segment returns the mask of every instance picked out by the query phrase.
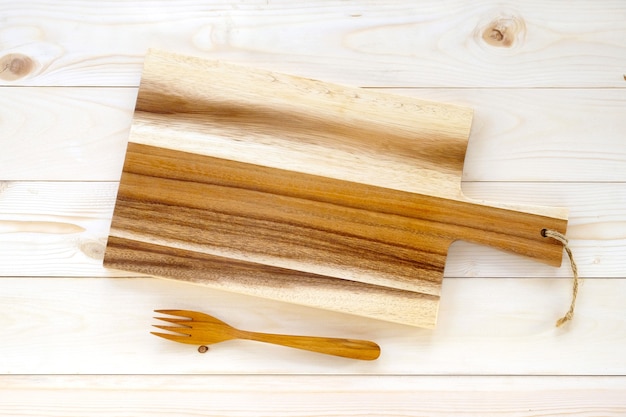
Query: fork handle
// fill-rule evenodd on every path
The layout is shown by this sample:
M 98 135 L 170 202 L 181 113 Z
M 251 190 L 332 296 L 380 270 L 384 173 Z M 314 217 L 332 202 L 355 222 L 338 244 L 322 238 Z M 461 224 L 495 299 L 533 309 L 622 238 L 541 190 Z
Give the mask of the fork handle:
M 373 360 L 378 358 L 380 354 L 380 347 L 375 343 L 370 341 L 350 339 L 307 336 L 301 336 L 283 335 L 252 332 L 242 332 L 238 335 L 243 339 L 251 340 L 279 345 L 336 356 L 362 360 Z

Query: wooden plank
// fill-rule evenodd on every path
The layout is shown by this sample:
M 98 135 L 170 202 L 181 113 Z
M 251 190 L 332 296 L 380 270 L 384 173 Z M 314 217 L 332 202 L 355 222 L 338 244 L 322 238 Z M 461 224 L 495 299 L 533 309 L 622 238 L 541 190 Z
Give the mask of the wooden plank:
M 117 182 L 36 182 L 0 182 L 0 276 L 121 276 L 138 275 L 103 268 L 102 261 L 117 191 Z M 577 183 L 481 183 L 465 182 L 463 188 L 465 193 L 475 199 L 495 200 L 513 204 L 525 203 L 544 206 L 561 206 L 570 208 L 570 219 L 568 232 L 582 277 L 622 277 L 625 267 L 622 255 L 626 245 L 626 226 L 623 221 L 626 216 L 626 196 L 623 184 Z M 444 277 L 571 277 L 571 272 L 567 264 L 559 269 L 495 250 L 463 242 L 458 242 L 452 245 L 447 261 Z
M 495 0 L 471 6 L 459 0 L 436 4 L 427 1 L 367 3 L 354 4 L 337 1 L 318 2 L 314 8 L 304 1 L 257 1 L 234 5 L 228 1 L 212 2 L 210 6 L 192 1 L 183 8 L 174 3 L 154 3 L 147 0 L 91 4 L 67 2 L 50 6 L 32 0 L 25 2 L 2 2 L 0 14 L 6 18 L 2 36 L 4 54 L 0 64 L 10 70 L 2 73 L 0 81 L 8 85 L 137 86 L 144 53 L 150 47 L 169 48 L 179 52 L 252 64 L 274 70 L 358 86 L 471 87 L 625 87 L 623 78 L 626 50 L 621 40 L 626 38 L 624 3 L 614 0 L 574 3 L 564 9 L 558 0 L 534 0 L 507 6 Z
M 391 89 L 386 92 L 445 103 L 453 103 L 474 108 L 475 115 L 464 167 L 464 180 L 469 181 L 574 181 L 583 182 L 626 181 L 626 143 L 621 136 L 626 129 L 626 118 L 622 117 L 626 101 L 626 91 L 622 89 L 510 89 Z M 0 177 L 4 180 L 119 181 L 136 95 L 136 89 L 97 88 L 8 88 L 0 88 L 0 138 L 6 151 L 0 152 Z M 386 175 L 392 181 L 400 182 L 391 169 Z M 585 117 L 571 117 L 576 114 L 585 114 Z
M 0 358 L 0 374 L 315 374 L 430 375 L 624 375 L 626 371 L 622 353 L 626 347 L 625 308 L 626 279 L 601 279 L 585 280 L 579 296 L 575 319 L 563 328 L 556 328 L 553 323 L 569 307 L 570 281 L 558 279 L 451 279 L 444 281 L 438 328 L 434 331 L 276 302 L 197 287 L 174 281 L 146 278 L 123 279 L 53 278 L 2 278 L 0 282 L 0 303 L 5 307 L 0 322 L 3 343 Z M 381 358 L 372 362 L 357 361 L 246 341 L 233 341 L 215 345 L 203 356 L 192 346 L 170 342 L 151 335 L 153 309 L 181 308 L 208 312 L 239 328 L 274 333 L 301 334 L 359 338 L 377 342 L 382 348 Z
M 626 153 L 624 149 L 624 1 L 569 2 L 547 1 L 466 3 L 459 0 L 438 3 L 422 1 L 353 2 L 321 1 L 312 4 L 292 0 L 158 2 L 143 0 L 97 2 L 0 2 L 1 85 L 137 86 L 145 49 L 154 46 L 352 85 L 434 87 L 400 92 L 420 98 L 468 105 L 477 111 L 463 178 L 469 181 L 505 181 L 496 183 L 466 182 L 463 192 L 478 199 L 573 207 L 568 235 L 584 276 L 624 278 Z M 568 303 L 569 281 L 522 280 L 493 293 L 491 284 L 479 286 L 481 305 L 462 303 L 467 324 L 451 326 L 451 334 L 420 335 L 404 345 L 411 366 L 429 360 L 433 350 L 442 350 L 456 361 L 474 362 L 496 375 L 515 369 L 521 376 L 503 377 L 363 374 L 342 362 L 331 372 L 355 372 L 351 376 L 270 374 L 276 360 L 308 363 L 308 358 L 247 351 L 248 346 L 234 346 L 233 361 L 249 362 L 253 368 L 269 357 L 264 375 L 190 375 L 212 358 L 191 351 L 152 355 L 141 369 L 162 369 L 164 360 L 171 360 L 171 375 L 109 375 L 122 364 L 146 357 L 141 344 L 127 343 L 112 349 L 112 336 L 135 337 L 140 319 L 142 331 L 153 322 L 142 312 L 163 301 L 192 300 L 199 309 L 214 299 L 188 298 L 195 289 L 166 293 L 151 287 L 149 301 L 122 280 L 103 279 L 88 290 L 80 278 L 63 286 L 64 278 L 29 279 L 29 275 L 105 276 L 112 273 L 79 249 L 80 241 L 106 236 L 110 220 L 88 186 L 102 191 L 100 183 L 13 183 L 0 183 L 0 273 L 25 276 L 0 282 L 2 306 L 23 306 L 0 316 L 0 358 L 7 355 L 19 365 L 29 360 L 45 365 L 31 367 L 32 375 L 0 375 L 0 416 L 166 415 L 275 416 L 328 415 L 534 416 L 538 415 L 619 416 L 626 414 L 622 335 L 624 312 L 615 300 L 581 328 L 552 335 L 552 320 L 544 321 L 544 315 L 560 316 Z M 49 90 L 0 88 L 0 180 L 85 181 L 118 181 L 129 122 L 120 121 L 123 112 L 130 121 L 135 98 L 124 96 L 124 89 L 94 88 L 94 101 L 79 88 Z M 557 269 L 461 242 L 451 247 L 446 277 L 570 277 L 567 268 Z M 99 359 L 100 340 L 104 343 L 103 375 L 41 375 L 58 359 L 63 373 Z M 272 322 L 278 303 L 265 310 L 246 297 L 245 324 L 261 328 Z M 275 324 L 277 328 L 321 320 L 325 331 L 345 319 L 297 313 Z M 227 318 L 237 314 L 240 304 L 227 296 L 214 301 Z M 114 313 L 120 303 L 124 314 L 134 305 L 139 309 L 128 324 Z M 527 376 L 581 371 L 581 366 L 595 376 Z M 614 278 L 601 290 L 591 293 L 612 296 Z M 50 352 L 41 339 L 55 328 Z M 404 334 L 397 332 L 384 340 L 404 342 Z M 119 364 L 109 354 L 126 348 Z M 622 377 L 597 376 L 620 368 Z M 493 304 L 496 297 L 514 301 L 513 305 Z M 457 294 L 456 299 L 474 296 L 470 288 Z M 581 304 L 589 287 L 590 278 L 581 287 Z M 360 331 L 360 325 L 350 322 L 345 331 Z M 78 227 L 86 230 L 80 233 L 57 234 Z M 529 322 L 528 307 L 540 308 Z M 104 337 L 93 327 L 104 322 Z M 485 308 L 484 317 L 468 314 Z M 603 334 L 592 348 L 596 330 Z M 58 337 L 70 338 L 61 349 Z M 510 183 L 523 180 L 554 183 Z M 532 329 L 546 323 L 546 332 Z M 546 293 L 563 298 L 545 300 Z
M 180 281 L 222 290 L 341 312 L 429 328 L 435 327 L 439 300 L 439 282 L 419 280 L 422 291 L 412 291 L 324 275 L 320 272 L 310 272 L 241 260 L 234 257 L 220 256 L 110 236 L 104 261 L 105 267 L 119 269 L 130 274 L 137 273 L 175 279 Z M 408 281 L 407 285 L 416 285 L 415 281 Z M 325 264 L 319 270 L 330 269 Z M 163 224 L 164 229 L 170 225 Z
M 119 180 L 136 96 L 136 90 L 124 88 L 35 88 L 0 88 L 0 140 L 4 148 L 0 154 L 0 178 L 7 180 Z
M 436 90 L 421 89 L 410 92 L 423 98 L 466 105 L 474 108 L 474 119 L 464 167 L 464 181 L 551 181 L 574 182 L 626 182 L 626 142 L 623 137 L 626 126 L 623 110 L 626 105 L 626 89 L 593 90 L 579 89 L 498 89 Z
M 450 378 L 426 376 L 316 376 L 312 375 L 286 376 L 225 376 L 141 376 L 81 375 L 77 376 L 1 376 L 0 416 L 74 417 L 88 415 L 95 416 L 116 414 L 131 417 L 154 415 L 164 416 L 191 417 L 198 415 L 232 417 L 255 417 L 261 415 L 284 417 L 333 415 L 338 416 L 393 415 L 398 417 L 431 416 L 499 416 L 530 417 L 545 415 L 593 417 L 597 416 L 618 417 L 626 414 L 626 403 L 623 394 L 626 389 L 626 377 L 478 377 L 461 376 Z
M 114 274 L 102 268 L 102 261 L 118 186 L 118 183 L 62 182 L 12 182 L 6 181 L 0 183 L 0 275 L 44 276 L 66 275 L 69 270 L 73 276 L 105 276 Z
M 455 238 L 472 241 L 515 252 L 556 266 L 560 265 L 562 254 L 560 243 L 541 238 L 542 227 L 564 231 L 564 223 L 551 218 L 412 194 L 339 181 L 140 145 L 130 143 L 125 168 L 104 260 L 105 267 L 178 279 L 223 289 L 429 328 L 435 326 L 439 293 L 448 247 Z
M 350 87 L 242 66 L 151 49 L 146 59 L 129 139 L 131 143 L 241 162 L 360 183 L 459 200 L 459 184 L 472 122 L 472 109 L 454 105 L 389 94 L 375 90 Z M 399 172 L 392 177 L 387 172 Z M 127 160 L 126 166 L 136 163 Z
M 289 299 L 293 302 L 428 327 L 435 326 L 437 301 L 447 248 L 452 241 L 446 228 L 455 227 L 430 195 L 420 199 L 371 185 L 346 181 L 346 175 L 362 170 L 362 155 L 416 167 L 419 185 L 438 196 L 459 199 L 461 170 L 471 121 L 471 110 L 338 86 L 311 80 L 152 50 L 145 64 L 110 236 L 104 260 L 105 266 L 128 271 L 163 275 L 176 279 L 189 279 L 211 286 L 217 275 L 207 270 L 238 271 L 217 277 L 219 287 L 276 299 Z M 328 303 L 328 295 L 339 287 L 330 278 L 349 282 L 343 293 L 368 296 L 344 305 L 345 296 Z M 560 262 L 561 248 L 542 238 L 535 226 L 535 239 L 551 243 L 537 255 L 552 264 Z M 382 307 L 406 305 L 389 289 L 411 291 L 417 303 L 403 312 Z M 319 153 L 325 155 L 343 154 L 349 156 L 330 165 L 328 157 L 305 163 Z M 381 307 L 371 310 L 371 296 L 378 288 Z M 406 217 L 415 212 L 434 213 L 411 222 Z M 277 169 L 289 160 L 296 170 Z M 521 238 L 532 240 L 530 225 Z M 222 159 L 221 150 L 238 161 Z M 565 221 L 553 226 L 563 232 Z M 160 259 L 169 258 L 165 269 Z M 250 164 L 260 157 L 262 165 Z M 386 111 L 387 117 L 372 118 Z M 535 246 L 510 244 L 516 248 Z M 360 290 L 356 283 L 368 284 Z M 302 286 L 296 278 L 304 277 Z

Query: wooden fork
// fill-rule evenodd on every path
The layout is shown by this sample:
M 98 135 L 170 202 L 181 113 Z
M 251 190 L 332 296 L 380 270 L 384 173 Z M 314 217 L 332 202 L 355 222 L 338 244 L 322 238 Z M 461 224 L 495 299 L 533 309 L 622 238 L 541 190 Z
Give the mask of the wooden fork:
M 380 347 L 375 343 L 370 341 L 349 339 L 271 334 L 246 331 L 237 329 L 218 319 L 207 314 L 186 310 L 154 310 L 158 313 L 176 316 L 178 318 L 160 317 L 155 318 L 178 326 L 154 325 L 154 327 L 175 333 L 173 334 L 154 332 L 150 333 L 166 339 L 182 343 L 198 345 L 207 345 L 234 339 L 243 339 L 269 343 L 332 355 L 361 360 L 373 360 L 378 358 L 380 354 Z

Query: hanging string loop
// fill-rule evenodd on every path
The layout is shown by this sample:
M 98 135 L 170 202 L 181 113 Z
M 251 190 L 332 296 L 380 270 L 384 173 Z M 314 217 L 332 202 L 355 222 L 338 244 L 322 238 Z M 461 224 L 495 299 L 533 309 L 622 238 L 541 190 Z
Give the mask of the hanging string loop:
M 556 231 L 548 229 L 543 229 L 541 232 L 542 236 L 554 239 L 560 242 L 563 246 L 569 258 L 573 274 L 572 297 L 569 309 L 564 316 L 557 320 L 556 326 L 560 327 L 567 322 L 573 319 L 576 302 L 579 288 L 579 280 L 578 269 L 573 257 L 572 252 L 570 248 L 568 239 L 562 234 Z

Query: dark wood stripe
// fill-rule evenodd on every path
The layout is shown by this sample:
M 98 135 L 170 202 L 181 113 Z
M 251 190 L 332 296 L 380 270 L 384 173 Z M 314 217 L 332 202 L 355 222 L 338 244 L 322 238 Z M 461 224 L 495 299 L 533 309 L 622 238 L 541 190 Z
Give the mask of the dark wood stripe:
M 439 296 L 400 290 L 339 279 L 331 277 L 211 255 L 112 236 L 109 236 L 104 263 L 109 268 L 128 270 L 129 264 L 134 271 L 151 275 L 166 277 L 219 289 L 234 291 L 250 295 L 262 295 L 282 301 L 323 308 L 335 311 L 354 314 L 424 327 L 431 327 L 435 325 Z M 348 311 L 343 307 L 347 304 L 359 305 L 358 311 Z M 326 295 L 325 299 L 312 296 L 320 291 Z

